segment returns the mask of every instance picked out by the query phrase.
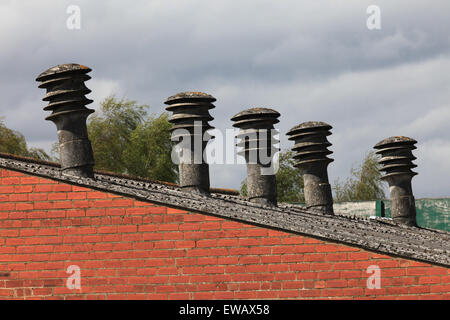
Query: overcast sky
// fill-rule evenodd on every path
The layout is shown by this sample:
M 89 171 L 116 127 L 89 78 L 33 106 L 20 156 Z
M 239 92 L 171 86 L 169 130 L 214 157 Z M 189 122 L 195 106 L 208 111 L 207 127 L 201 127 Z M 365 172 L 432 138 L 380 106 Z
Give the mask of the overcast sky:
M 331 140 L 334 162 L 329 165 L 330 182 L 347 177 L 351 167 L 359 163 L 378 141 L 393 135 L 404 135 L 417 139 L 416 162 L 418 175 L 412 180 L 415 198 L 450 196 L 450 1 L 434 0 L 432 5 L 424 0 L 348 0 L 344 1 L 326 0 L 283 1 L 267 0 L 184 0 L 109 0 L 105 1 L 69 0 L 0 0 L 0 82 L 2 97 L 0 112 L 7 126 L 23 133 L 29 145 L 50 150 L 51 144 L 57 140 L 55 124 L 44 120 L 48 112 L 43 111 L 45 90 L 38 89 L 35 80 L 38 74 L 52 66 L 65 63 L 80 63 L 92 68 L 92 79 L 85 84 L 93 91 L 88 97 L 95 101 L 90 107 L 97 109 L 100 101 L 112 93 L 150 105 L 153 113 L 162 113 L 166 97 L 181 91 L 204 91 L 217 98 L 211 124 L 220 129 L 230 128 L 232 115 L 251 107 L 270 107 L 280 112 L 281 148 L 285 149 L 293 146 L 284 136 L 291 127 L 305 121 L 325 121 L 333 126 Z M 210 171 L 212 186 L 237 188 L 246 175 L 245 165 L 212 165 Z M 381 30 L 369 30 L 365 22 L 370 16 L 365 12 L 369 5 L 378 5 L 381 11 Z M 81 29 L 67 29 L 66 22 L 70 15 L 66 12 L 68 5 L 78 5 L 81 10 Z

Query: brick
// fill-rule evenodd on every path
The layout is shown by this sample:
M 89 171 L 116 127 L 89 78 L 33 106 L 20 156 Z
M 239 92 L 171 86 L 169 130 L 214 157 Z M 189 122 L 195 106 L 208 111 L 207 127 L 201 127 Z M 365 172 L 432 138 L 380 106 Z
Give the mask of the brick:
M 425 274 L 428 275 L 446 275 L 448 270 L 443 268 L 427 268 Z
M 393 286 L 410 286 L 414 284 L 414 280 L 416 279 L 409 277 L 400 277 L 398 278 L 393 278 L 389 279 L 390 280 L 390 284 Z M 385 280 L 389 280 L 387 279 L 385 279 Z
M 364 295 L 364 290 L 361 288 L 343 288 L 342 291 L 342 295 L 345 296 L 359 296 Z
M 221 223 L 219 222 L 209 222 L 201 224 L 200 229 L 203 230 L 219 230 L 221 227 Z
M 347 270 L 354 269 L 355 267 L 353 262 L 338 262 L 334 264 L 333 267 L 334 270 Z
M 20 184 L 20 178 L 16 177 L 10 177 L 6 178 L 2 178 L 2 184 L 5 185 L 16 185 Z
M 286 237 L 288 238 L 283 238 L 281 242 L 282 242 L 283 245 L 304 244 L 304 238 L 302 237 Z
M 34 187 L 34 191 L 35 193 L 44 192 L 48 192 L 52 191 L 52 185 L 45 185 L 41 184 L 39 185 L 35 185 Z
M 0 202 L 0 211 L 10 211 L 15 209 L 15 203 L 6 203 Z
M 34 205 L 34 209 L 39 210 L 45 210 L 53 208 L 53 202 L 35 202 Z
M 34 208 L 34 204 L 32 203 L 16 203 L 15 205 L 15 209 L 19 211 L 23 211 L 32 210 Z
M 91 189 L 88 193 L 87 191 L 87 198 L 90 199 L 106 199 L 107 197 L 107 195 L 105 193 L 97 191 L 93 191 Z
M 85 200 L 81 201 L 73 201 L 73 208 L 89 208 L 89 202 Z
M 62 210 L 51 210 L 47 212 L 47 218 L 62 218 L 66 216 L 66 211 Z
M 14 186 L 4 186 L 0 185 L 0 194 L 9 194 L 14 192 Z
M 10 202 L 27 201 L 28 201 L 29 195 L 27 194 L 10 194 L 7 198 Z
M 49 193 L 48 196 L 48 200 L 66 200 L 67 198 L 67 194 L 62 192 L 58 192 L 60 193 Z
M 406 270 L 404 269 L 382 269 L 381 271 L 381 275 L 384 277 L 398 277 L 403 276 L 406 274 Z
M 32 185 L 40 183 L 39 182 L 39 178 L 35 177 L 23 177 L 21 178 L 20 179 L 20 184 L 24 185 L 27 184 L 32 184 Z
M 87 198 L 86 192 L 68 192 L 67 195 L 67 199 L 72 200 L 82 200 Z
M 170 249 L 175 247 L 175 243 L 171 241 L 159 241 L 154 244 L 154 248 L 157 249 Z
M 340 246 L 332 244 L 319 244 L 315 246 L 316 253 L 317 252 L 326 252 L 333 253 L 339 250 Z
M 28 195 L 28 200 L 31 201 L 44 201 L 48 198 L 46 193 L 33 193 Z
M 424 276 L 419 278 L 419 284 L 437 284 L 441 282 L 441 278 L 438 276 Z
M 36 288 L 34 289 L 33 290 L 33 294 L 36 295 L 52 295 L 53 289 L 49 288 Z
M 188 213 L 184 210 L 183 210 L 172 208 L 167 208 L 167 213 L 170 214 L 183 214 Z
M 268 230 L 263 228 L 257 228 L 255 229 L 250 229 L 247 231 L 247 235 L 250 237 L 267 237 L 268 233 Z
M 104 216 L 106 213 L 106 209 L 87 209 L 86 212 L 86 216 Z
M 53 184 L 52 191 L 55 192 L 71 192 L 72 190 L 72 186 L 67 184 L 55 184 L 54 186 Z
M 347 253 L 327 253 L 326 257 L 326 261 L 334 262 L 335 261 L 346 261 L 347 259 Z
M 166 209 L 168 208 L 164 207 L 158 207 L 154 206 L 156 207 L 149 207 L 147 210 L 148 213 L 153 214 L 162 214 L 166 213 Z
M 345 280 L 329 280 L 326 282 L 327 288 L 340 288 L 347 287 L 347 281 Z
M 342 275 L 338 272 L 321 272 L 319 273 L 318 274 L 318 279 L 340 279 L 340 275 Z
M 27 212 L 10 212 L 9 214 L 9 219 L 13 220 L 18 219 L 26 219 L 27 217 Z M 7 215 L 8 217 L 8 214 L 6 214 Z
M 357 278 L 361 278 L 362 276 L 362 272 L 360 271 L 342 271 L 341 273 L 340 271 L 340 276 L 342 279 Z
M 246 272 L 252 273 L 253 272 L 267 272 L 268 266 L 266 265 L 247 265 L 246 268 Z
M 158 230 L 161 231 L 174 231 L 178 230 L 179 225 L 177 224 L 161 224 L 158 226 Z
M 259 245 L 261 240 L 259 239 L 254 239 L 248 238 L 250 239 L 239 239 L 238 241 L 238 245 L 241 246 L 255 246 Z M 234 240 L 236 240 L 235 238 Z
M 430 267 L 430 265 L 425 263 L 414 261 L 410 261 L 410 266 L 413 267 Z
M 327 259 L 325 259 L 326 255 L 321 253 L 317 253 L 319 254 L 305 254 L 303 257 L 303 261 L 314 262 L 323 262 Z
M 121 233 L 128 233 L 137 232 L 138 229 L 136 225 L 124 225 L 122 226 L 118 226 L 118 232 Z
M 31 185 L 18 185 L 14 186 L 14 192 L 17 193 L 29 193 L 33 191 L 33 186 Z
M 376 265 L 380 267 L 381 269 L 388 268 L 396 268 L 399 266 L 399 262 L 396 260 L 392 260 L 386 260 L 376 261 Z M 367 262 L 362 262 L 362 265 L 361 265 L 363 268 L 367 268 L 368 264 Z M 369 264 L 373 264 L 375 263 L 371 263 Z
M 117 231 L 117 226 L 101 226 L 103 227 L 98 227 L 97 230 L 98 233 L 116 233 Z
M 218 266 L 205 266 L 204 270 L 205 274 L 213 274 L 224 273 L 224 267 Z
M 89 189 L 84 187 L 78 186 L 74 186 L 76 185 L 72 186 L 72 191 L 75 192 L 81 192 L 92 191 Z
M 370 258 L 370 254 L 367 252 L 352 252 L 348 253 L 348 259 L 351 260 L 368 260 Z
M 436 294 L 432 295 L 431 294 L 429 295 L 423 295 L 419 296 L 419 300 L 439 300 L 441 299 L 440 295 Z

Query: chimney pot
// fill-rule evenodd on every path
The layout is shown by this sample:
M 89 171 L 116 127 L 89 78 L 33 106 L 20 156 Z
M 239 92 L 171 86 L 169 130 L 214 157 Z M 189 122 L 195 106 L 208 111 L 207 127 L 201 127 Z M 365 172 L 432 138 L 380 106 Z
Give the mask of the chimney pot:
M 277 119 L 280 115 L 276 110 L 265 108 L 253 108 L 242 111 L 230 119 L 235 122 L 233 126 L 240 129 L 238 137 L 241 141 L 236 145 L 244 148 L 239 154 L 245 157 L 247 164 L 247 193 L 250 201 L 266 205 L 277 205 L 277 190 L 276 177 L 273 171 L 273 156 L 280 150 L 273 145 L 279 141 L 275 139 L 273 132 L 274 125 L 280 121 Z M 261 156 L 268 157 L 264 162 Z
M 92 149 L 87 133 L 86 118 L 95 111 L 84 106 L 93 102 L 84 96 L 92 91 L 85 86 L 84 82 L 92 78 L 86 74 L 92 70 L 85 66 L 77 64 L 63 64 L 51 68 L 45 71 L 38 76 L 36 81 L 41 82 L 38 88 L 45 88 L 47 92 L 43 100 L 50 102 L 44 109 L 44 110 L 53 112 L 45 119 L 54 122 L 58 130 L 59 148 L 62 174 L 87 177 L 93 177 L 93 171 L 94 161 Z
M 182 150 L 184 159 L 180 159 L 179 172 L 180 187 L 186 190 L 200 193 L 209 194 L 210 185 L 209 170 L 209 166 L 203 158 L 203 153 L 209 140 L 214 138 L 205 132 L 214 128 L 208 122 L 214 119 L 208 111 L 216 107 L 212 103 L 217 100 L 212 96 L 202 92 L 182 92 L 168 98 L 164 103 L 168 105 L 165 110 L 172 112 L 172 115 L 168 121 L 174 125 L 171 130 L 172 134 L 172 140 L 177 142 L 179 138 L 186 139 L 186 134 L 188 135 L 190 140 L 189 149 L 185 148 Z M 195 150 L 196 141 L 201 141 L 201 150 Z M 184 129 L 186 133 L 181 135 L 176 132 L 177 129 Z M 179 145 L 183 142 L 182 140 Z
M 302 123 L 292 128 L 287 134 L 290 140 L 294 140 L 295 144 L 292 149 L 295 153 L 293 157 L 296 161 L 295 166 L 299 168 L 302 172 L 304 180 L 304 185 L 305 199 L 307 207 L 321 212 L 325 214 L 333 215 L 333 202 L 331 188 L 328 178 L 327 167 L 334 160 L 327 157 L 333 152 L 327 149 L 332 144 L 327 140 L 327 136 L 331 135 L 332 126 L 323 122 L 312 121 Z
M 415 201 L 412 190 L 411 181 L 417 173 L 412 171 L 411 168 L 418 167 L 411 162 L 417 158 L 412 155 L 412 150 L 416 149 L 415 145 L 417 141 L 408 137 L 400 136 L 395 136 L 383 140 L 374 146 L 376 153 L 381 155 L 379 162 L 382 166 L 380 170 L 385 174 L 380 178 L 388 182 L 390 191 L 390 204 L 392 217 L 393 221 L 402 224 L 412 226 L 416 226 L 416 214 Z

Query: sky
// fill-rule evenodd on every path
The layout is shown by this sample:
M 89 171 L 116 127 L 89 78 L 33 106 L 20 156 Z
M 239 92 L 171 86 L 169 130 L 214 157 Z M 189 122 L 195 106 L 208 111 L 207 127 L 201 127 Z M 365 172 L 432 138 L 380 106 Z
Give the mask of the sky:
M 281 113 L 280 122 L 276 126 L 280 131 L 282 149 L 292 148 L 292 142 L 287 140 L 286 134 L 293 126 L 306 121 L 324 121 L 333 126 L 330 142 L 334 160 L 328 168 L 330 183 L 347 178 L 352 167 L 357 166 L 376 143 L 395 134 L 417 139 L 416 162 L 418 175 L 412 180 L 415 198 L 450 196 L 450 21 L 450 1 L 434 0 L 432 6 L 424 0 L 345 0 L 282 0 L 215 0 L 119 0 L 58 0 L 1 0 L 0 5 L 0 86 L 2 94 L 0 113 L 7 127 L 22 132 L 30 146 L 43 148 L 49 152 L 57 137 L 55 125 L 43 119 L 49 114 L 42 108 L 47 104 L 41 100 L 45 94 L 34 78 L 50 67 L 65 63 L 79 63 L 90 67 L 92 79 L 85 84 L 93 91 L 87 96 L 95 102 L 88 106 L 97 110 L 100 102 L 111 94 L 150 105 L 150 113 L 160 114 L 164 109 L 164 101 L 173 94 L 184 91 L 201 91 L 213 95 L 217 100 L 211 114 L 215 118 L 210 124 L 221 130 L 232 127 L 231 117 L 240 111 L 253 107 L 270 107 Z M 245 165 L 210 165 L 211 186 L 237 189 L 246 175 Z M 379 8 L 380 29 L 369 29 L 366 22 L 374 16 L 366 9 L 373 4 Z M 73 23 L 73 12 L 66 12 L 72 4 L 80 9 L 80 28 L 68 28 L 66 20 Z

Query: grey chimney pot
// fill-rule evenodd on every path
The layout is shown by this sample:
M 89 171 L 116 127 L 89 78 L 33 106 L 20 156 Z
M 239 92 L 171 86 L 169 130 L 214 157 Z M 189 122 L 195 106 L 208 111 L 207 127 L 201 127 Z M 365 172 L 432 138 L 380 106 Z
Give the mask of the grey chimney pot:
M 182 92 L 168 98 L 164 103 L 168 105 L 165 110 L 172 112 L 172 115 L 168 121 L 174 125 L 171 129 L 173 141 L 177 141 L 181 137 L 187 134 L 175 135 L 174 131 L 178 129 L 183 129 L 187 130 L 189 136 L 191 149 L 182 151 L 190 153 L 190 161 L 184 161 L 179 164 L 179 179 L 180 187 L 188 191 L 208 194 L 210 189 L 209 166 L 203 158 L 203 152 L 209 140 L 214 139 L 211 135 L 205 132 L 214 128 L 208 122 L 214 119 L 209 113 L 209 110 L 216 107 L 211 103 L 217 100 L 214 97 L 208 94 L 201 92 Z M 201 155 L 194 155 L 195 139 L 202 141 L 201 151 Z M 200 132 L 201 137 L 195 133 Z M 196 160 L 196 156 L 202 158 Z
M 303 175 L 305 199 L 307 207 L 321 212 L 325 214 L 334 215 L 331 187 L 329 183 L 327 168 L 333 159 L 326 157 L 333 152 L 327 149 L 332 144 L 327 140 L 327 136 L 331 135 L 332 126 L 323 122 L 311 121 L 302 123 L 292 128 L 287 134 L 290 140 L 294 140 L 295 144 L 292 149 L 295 153 L 293 157 L 296 161 L 295 166 L 301 169 Z
M 237 137 L 242 140 L 236 145 L 244 149 L 239 153 L 245 157 L 247 164 L 247 192 L 249 201 L 266 205 L 277 205 L 277 197 L 276 178 L 275 174 L 270 174 L 273 163 L 273 155 L 280 150 L 273 145 L 278 142 L 272 135 L 272 130 L 275 124 L 279 122 L 277 118 L 281 115 L 277 111 L 267 108 L 253 108 L 242 111 L 231 118 L 234 122 L 233 126 L 241 129 Z M 270 163 L 264 163 L 260 157 L 261 153 L 270 159 Z M 252 155 L 254 151 L 254 162 L 250 159 Z M 268 170 L 264 175 L 263 170 Z M 266 141 L 263 140 L 265 136 Z
M 415 145 L 417 141 L 407 137 L 399 136 L 395 136 L 383 140 L 374 146 L 376 153 L 381 155 L 379 162 L 382 166 L 380 170 L 385 172 L 381 179 L 388 181 L 390 192 L 390 204 L 392 217 L 393 221 L 402 224 L 412 226 L 416 226 L 416 214 L 415 201 L 412 190 L 411 181 L 417 173 L 410 170 L 417 166 L 411 162 L 417 158 L 412 155 L 412 150 L 416 149 Z
M 62 174 L 86 177 L 93 177 L 94 159 L 91 144 L 88 138 L 86 123 L 87 117 L 95 111 L 84 106 L 93 102 L 84 96 L 92 91 L 85 86 L 84 82 L 92 78 L 86 74 L 92 70 L 85 66 L 77 64 L 63 64 L 51 68 L 43 72 L 37 77 L 36 81 L 41 82 L 38 88 L 44 88 L 48 91 L 43 100 L 50 102 L 44 109 L 44 110 L 53 112 L 45 119 L 54 122 L 58 130 L 59 148 Z

